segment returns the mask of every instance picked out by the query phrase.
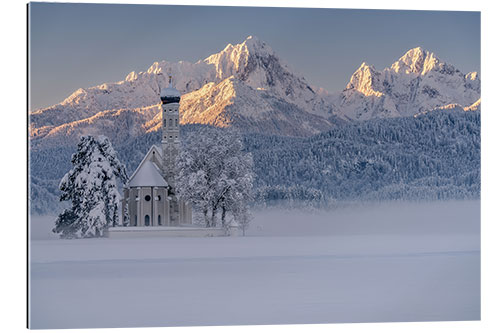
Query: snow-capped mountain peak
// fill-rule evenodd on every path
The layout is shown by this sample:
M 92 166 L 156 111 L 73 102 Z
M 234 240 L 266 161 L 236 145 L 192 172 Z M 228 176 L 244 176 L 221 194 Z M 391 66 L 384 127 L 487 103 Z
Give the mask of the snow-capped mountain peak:
M 136 72 L 134 71 L 131 72 L 126 76 L 125 81 L 130 82 L 137 80 L 138 76 Z
M 422 47 L 416 47 L 406 52 L 399 60 L 392 64 L 391 68 L 394 72 L 399 73 L 403 73 L 408 74 L 412 73 L 418 75 L 424 75 L 433 69 L 439 63 L 439 59 L 433 53 L 423 49 Z
M 224 61 L 222 60 L 231 61 L 237 63 L 240 58 L 247 58 L 251 55 L 259 54 L 262 55 L 275 55 L 275 53 L 270 46 L 263 41 L 258 38 L 254 36 L 248 36 L 242 43 L 234 45 L 229 43 L 221 52 L 212 55 L 208 57 L 204 60 L 205 63 L 214 64 L 220 63 Z
M 388 68 L 378 72 L 373 66 L 363 63 L 353 74 L 346 88 L 334 101 L 337 110 L 348 119 L 359 120 L 377 117 L 383 118 L 390 117 L 409 116 L 428 111 L 450 104 L 470 105 L 480 98 L 480 80 L 476 71 L 465 75 L 453 66 L 439 60 L 435 54 L 420 47 L 416 47 L 408 51 Z
M 248 36 L 245 41 L 241 44 L 245 46 L 249 53 L 258 54 L 271 54 L 275 55 L 275 53 L 273 49 L 266 43 L 255 36 Z
M 355 71 L 346 87 L 346 90 L 354 89 L 359 92 L 367 96 L 375 95 L 380 97 L 382 93 L 374 89 L 375 82 L 379 80 L 380 74 L 376 71 L 374 67 L 367 64 L 364 61 L 359 68 Z
M 204 63 L 215 66 L 216 75 L 220 81 L 233 75 L 245 81 L 255 88 L 267 86 L 265 75 L 276 67 L 284 67 L 274 51 L 264 42 L 253 36 L 249 36 L 242 43 L 234 45 L 229 44 L 220 52 L 207 57 L 204 61 Z
M 316 94 L 304 78 L 294 73 L 278 56 L 268 44 L 254 36 L 249 36 L 242 43 L 234 45 L 230 44 L 226 46 L 224 50 L 205 59 L 204 63 L 214 66 L 217 80 L 220 81 L 232 76 L 243 82 L 251 88 L 262 91 L 266 91 L 286 101 L 296 105 L 308 112 L 327 117 L 331 116 L 332 108 L 326 105 L 324 100 Z

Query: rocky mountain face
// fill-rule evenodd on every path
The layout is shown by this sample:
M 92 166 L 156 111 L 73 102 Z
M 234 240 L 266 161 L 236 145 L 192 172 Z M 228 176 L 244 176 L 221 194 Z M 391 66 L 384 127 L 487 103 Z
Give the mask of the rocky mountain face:
M 341 92 L 330 96 L 330 101 L 340 113 L 350 120 L 364 120 L 378 118 L 409 116 L 439 108 L 451 104 L 456 104 L 466 108 L 478 102 L 480 98 L 480 81 L 477 72 L 465 74 L 461 72 L 452 65 L 442 62 L 432 53 L 419 47 L 410 50 L 388 68 L 378 72 L 374 67 L 364 63 L 355 71 L 345 89 Z

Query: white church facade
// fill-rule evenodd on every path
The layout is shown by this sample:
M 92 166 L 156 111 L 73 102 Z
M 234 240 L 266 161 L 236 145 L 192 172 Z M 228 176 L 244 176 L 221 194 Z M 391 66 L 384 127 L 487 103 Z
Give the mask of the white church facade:
M 160 147 L 153 145 L 149 150 L 125 186 L 122 201 L 122 225 L 129 227 L 141 227 L 180 226 L 192 224 L 192 208 L 190 204 L 180 199 L 176 194 L 175 178 L 176 174 L 176 159 L 179 153 L 180 145 L 179 111 L 180 95 L 179 91 L 172 87 L 172 80 L 170 76 L 168 87 L 160 91 L 162 117 L 161 130 L 162 135 Z

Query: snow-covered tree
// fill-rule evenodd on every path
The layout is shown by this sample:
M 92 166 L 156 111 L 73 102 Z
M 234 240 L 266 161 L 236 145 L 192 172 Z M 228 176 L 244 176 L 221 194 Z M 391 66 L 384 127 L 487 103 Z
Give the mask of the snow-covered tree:
M 59 186 L 61 191 L 60 201 L 71 201 L 71 206 L 58 216 L 53 232 L 59 234 L 61 238 L 82 238 L 102 236 L 107 227 L 119 224 L 118 209 L 120 196 L 117 186 L 117 179 L 126 182 L 127 178 L 125 167 L 119 160 L 108 138 L 101 136 L 96 137 L 83 136 L 78 145 L 78 150 L 72 157 L 73 168 L 62 178 Z
M 249 205 L 248 203 L 243 201 L 240 201 L 235 203 L 235 204 L 232 208 L 232 214 L 235 222 L 237 223 L 238 227 L 242 232 L 243 236 L 245 236 L 246 231 L 248 228 L 250 224 L 250 222 L 252 218 L 250 211 Z
M 254 175 L 252 170 L 253 164 L 253 160 L 251 154 L 241 154 L 241 148 L 236 154 L 226 160 L 222 170 L 220 179 L 218 183 L 218 200 L 215 205 L 221 209 L 221 219 L 222 227 L 226 227 L 226 212 L 232 212 L 239 224 L 247 214 L 248 210 L 248 205 L 252 200 L 252 191 Z M 234 141 L 233 145 L 242 147 L 240 141 Z
M 124 204 L 123 215 L 123 225 L 126 226 L 130 225 L 130 217 L 129 210 L 128 199 L 127 201 L 122 204 Z
M 250 202 L 254 175 L 252 170 L 253 166 L 253 160 L 250 153 L 242 153 L 243 146 L 239 135 L 234 131 L 226 129 L 222 130 L 208 127 L 200 127 L 198 131 L 190 133 L 184 141 L 184 146 L 178 160 L 178 174 L 177 183 L 178 193 L 184 200 L 192 202 L 194 206 L 203 212 L 206 227 L 215 227 L 217 223 L 217 212 L 221 210 L 221 223 L 224 228 L 226 224 L 226 216 L 228 212 L 235 214 L 239 210 Z

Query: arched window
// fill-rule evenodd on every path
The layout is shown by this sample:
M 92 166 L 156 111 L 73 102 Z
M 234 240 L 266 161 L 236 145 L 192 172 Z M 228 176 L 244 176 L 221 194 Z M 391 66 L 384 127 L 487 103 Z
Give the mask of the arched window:
M 163 119 L 163 126 L 166 127 L 166 119 Z
M 161 226 L 162 224 L 161 219 L 161 215 L 158 215 L 158 226 Z
M 149 226 L 150 224 L 150 219 L 149 215 L 145 215 L 145 226 Z
M 169 127 L 172 127 L 173 125 L 173 120 L 171 119 L 169 119 Z
M 175 127 L 178 127 L 178 119 L 175 119 Z

